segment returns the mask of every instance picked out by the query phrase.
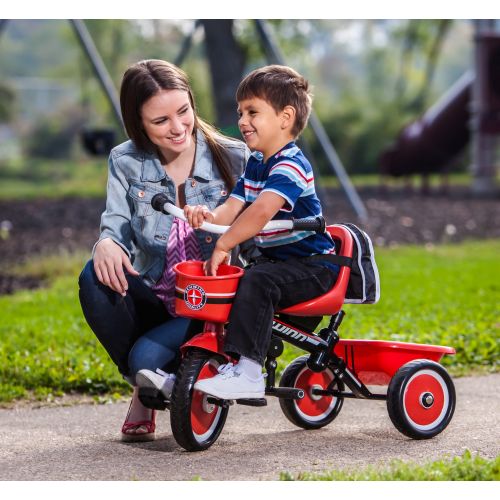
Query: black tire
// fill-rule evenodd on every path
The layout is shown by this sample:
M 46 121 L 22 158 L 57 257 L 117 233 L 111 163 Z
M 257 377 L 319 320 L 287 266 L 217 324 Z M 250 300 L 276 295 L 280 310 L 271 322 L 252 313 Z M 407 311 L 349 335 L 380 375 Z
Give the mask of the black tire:
M 279 402 L 282 410 L 287 419 L 295 425 L 305 429 L 318 429 L 325 426 L 334 420 L 341 410 L 343 403 L 343 397 L 319 396 L 312 394 L 313 385 L 323 389 L 335 389 L 343 391 L 344 387 L 342 381 L 338 380 L 330 368 L 318 373 L 311 371 L 307 366 L 308 354 L 294 360 L 284 371 L 281 378 L 280 387 L 302 388 L 306 394 L 302 400 L 284 399 L 280 398 Z
M 453 381 L 445 369 L 439 363 L 422 359 L 412 361 L 402 366 L 392 378 L 388 388 L 387 397 L 387 407 L 390 418 L 396 428 L 403 434 L 414 439 L 429 439 L 443 431 L 448 425 L 454 413 L 456 401 L 456 396 Z
M 207 351 L 199 350 L 192 350 L 182 361 L 172 393 L 170 417 L 172 432 L 177 443 L 188 451 L 201 451 L 210 447 L 218 438 L 224 426 L 228 412 L 228 408 L 207 403 L 207 395 L 197 391 L 193 391 L 193 386 L 201 374 L 203 378 L 207 375 L 216 375 L 217 367 L 224 362 L 223 358 Z

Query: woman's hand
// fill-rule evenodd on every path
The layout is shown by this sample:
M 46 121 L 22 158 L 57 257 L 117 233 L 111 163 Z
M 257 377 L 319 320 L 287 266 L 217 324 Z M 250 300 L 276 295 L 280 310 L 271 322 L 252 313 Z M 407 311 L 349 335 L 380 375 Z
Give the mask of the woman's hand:
M 217 243 L 213 252 L 211 256 L 208 260 L 204 262 L 203 267 L 206 276 L 207 275 L 216 276 L 218 268 L 221 264 L 228 263 L 230 259 L 230 251 L 223 248 Z
M 124 273 L 124 269 L 131 274 L 138 276 L 139 274 L 133 267 L 128 257 L 120 246 L 115 243 L 111 238 L 105 238 L 99 242 L 96 246 L 93 259 L 95 272 L 99 281 L 110 288 L 125 297 L 128 287 L 128 283 Z
M 206 205 L 197 205 L 195 206 L 185 205 L 184 209 L 184 213 L 189 225 L 193 227 L 194 229 L 198 229 L 205 221 L 213 223 L 215 219 L 214 213 L 210 211 Z

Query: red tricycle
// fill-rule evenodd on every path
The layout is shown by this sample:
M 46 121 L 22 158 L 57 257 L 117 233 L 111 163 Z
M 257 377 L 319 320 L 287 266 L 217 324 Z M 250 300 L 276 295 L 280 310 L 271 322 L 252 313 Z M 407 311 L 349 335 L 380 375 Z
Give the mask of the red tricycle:
M 386 400 L 390 419 L 400 432 L 413 439 L 429 439 L 442 432 L 450 422 L 454 412 L 456 398 L 453 382 L 446 370 L 438 362 L 446 354 L 455 354 L 452 347 L 388 341 L 339 339 L 338 331 L 345 314 L 342 308 L 351 271 L 348 266 L 341 266 L 336 284 L 329 292 L 317 298 L 276 312 L 272 328 L 273 335 L 265 363 L 267 375 L 265 395 L 278 397 L 282 411 L 289 421 L 303 429 L 318 429 L 331 423 L 340 412 L 345 398 Z M 221 265 L 217 276 L 205 276 L 201 262 L 188 261 L 177 264 L 176 307 L 178 314 L 204 321 L 204 329 L 181 347 L 182 358 L 171 400 L 157 407 L 170 409 L 173 436 L 179 445 L 189 451 L 205 450 L 215 442 L 223 429 L 232 401 L 222 400 L 192 389 L 195 381 L 216 375 L 219 366 L 232 361 L 223 351 L 224 330 L 242 269 L 228 265 Z M 337 254 L 350 258 L 354 249 L 351 234 L 341 224 L 326 227 L 336 244 Z M 283 372 L 278 387 L 276 381 L 277 359 L 284 350 L 283 340 L 307 352 L 290 363 Z M 316 333 L 307 326 L 308 317 L 330 316 L 329 325 Z M 157 208 L 182 218 L 183 212 L 162 199 Z M 238 405 L 265 406 L 268 402 L 264 399 L 236 399 Z M 386 393 L 371 393 L 367 386 L 388 386 Z M 226 228 L 205 223 L 201 228 L 221 232 Z M 300 229 L 300 222 L 288 221 L 291 230 Z M 147 394 L 143 402 L 148 402 Z

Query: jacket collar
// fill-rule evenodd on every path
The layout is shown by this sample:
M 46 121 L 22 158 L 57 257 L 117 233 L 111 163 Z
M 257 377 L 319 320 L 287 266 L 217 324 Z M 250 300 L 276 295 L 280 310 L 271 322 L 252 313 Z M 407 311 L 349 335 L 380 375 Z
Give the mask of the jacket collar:
M 212 180 L 213 176 L 213 158 L 207 143 L 202 132 L 198 128 L 196 135 L 196 150 L 193 177 L 208 181 Z M 165 171 L 157 155 L 153 153 L 144 153 L 142 165 L 141 178 L 142 181 L 159 182 L 167 176 Z

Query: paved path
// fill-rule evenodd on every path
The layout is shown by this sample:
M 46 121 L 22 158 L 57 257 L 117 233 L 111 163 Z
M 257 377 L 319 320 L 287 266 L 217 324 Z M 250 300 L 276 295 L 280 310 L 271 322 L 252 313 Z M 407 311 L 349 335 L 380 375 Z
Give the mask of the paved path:
M 118 431 L 127 409 L 127 403 L 31 409 L 0 410 L 0 480 L 187 480 L 197 477 L 207 480 L 247 480 L 278 479 L 280 472 L 320 471 L 334 468 L 361 467 L 371 464 L 384 464 L 395 458 L 423 462 L 443 457 L 461 455 L 466 448 L 491 459 L 500 453 L 500 374 L 486 376 L 455 379 L 458 400 L 454 418 L 444 433 L 431 440 L 415 441 L 406 438 L 395 430 L 388 417 L 384 402 L 372 401 L 346 400 L 338 418 L 327 427 L 316 431 L 304 431 L 295 427 L 284 418 L 276 400 L 271 397 L 267 408 L 231 407 L 225 428 L 217 443 L 206 452 L 188 453 L 179 448 L 171 435 L 167 413 L 159 414 L 156 442 L 127 444 L 120 442 Z

